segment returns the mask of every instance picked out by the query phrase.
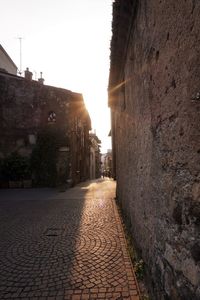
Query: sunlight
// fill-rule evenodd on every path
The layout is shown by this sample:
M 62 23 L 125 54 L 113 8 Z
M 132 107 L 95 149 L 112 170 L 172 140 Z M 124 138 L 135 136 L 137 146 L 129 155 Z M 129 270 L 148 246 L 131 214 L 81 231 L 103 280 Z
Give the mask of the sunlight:
M 102 89 L 98 94 L 96 92 L 89 90 L 83 92 L 83 95 L 85 103 L 91 118 L 93 131 L 95 131 L 100 140 L 103 140 L 103 143 L 101 151 L 103 153 L 107 152 L 107 150 L 111 148 L 111 141 L 109 136 L 108 138 L 108 136 L 110 129 L 110 111 L 107 104 L 107 91 L 106 91 Z

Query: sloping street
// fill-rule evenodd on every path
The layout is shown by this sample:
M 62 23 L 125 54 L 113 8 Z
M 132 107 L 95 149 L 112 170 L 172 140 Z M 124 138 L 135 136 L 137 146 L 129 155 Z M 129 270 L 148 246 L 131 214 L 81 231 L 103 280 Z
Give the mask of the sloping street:
M 121 223 L 114 201 L 115 193 L 115 181 L 106 179 L 100 179 L 95 181 L 88 181 L 64 192 L 60 193 L 54 189 L 26 189 L 0 190 L 0 234 L 1 238 L 0 257 L 0 299 L 103 299 L 128 299 L 139 300 L 139 293 L 127 250 Z

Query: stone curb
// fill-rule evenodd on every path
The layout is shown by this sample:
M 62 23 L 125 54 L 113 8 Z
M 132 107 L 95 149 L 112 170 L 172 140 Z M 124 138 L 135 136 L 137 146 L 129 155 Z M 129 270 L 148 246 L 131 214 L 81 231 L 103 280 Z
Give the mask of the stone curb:
M 139 286 L 132 263 L 130 255 L 129 256 L 128 246 L 125 235 L 123 227 L 122 219 L 121 217 L 115 201 L 113 198 L 112 202 L 115 216 L 117 225 L 117 229 L 119 233 L 119 237 L 122 248 L 122 250 L 124 258 L 125 266 L 127 273 L 128 282 L 130 291 L 130 295 L 134 295 L 135 291 L 137 291 L 138 300 L 141 300 L 141 294 Z M 136 297 L 135 300 L 137 299 Z

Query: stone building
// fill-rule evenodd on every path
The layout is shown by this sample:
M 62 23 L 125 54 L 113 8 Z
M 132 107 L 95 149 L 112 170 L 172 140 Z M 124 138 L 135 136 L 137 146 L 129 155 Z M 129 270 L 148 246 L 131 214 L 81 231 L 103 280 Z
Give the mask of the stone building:
M 72 185 L 89 178 L 89 131 L 91 128 L 90 118 L 87 111 L 81 94 L 67 90 L 50 86 L 42 85 L 43 81 L 38 82 L 32 80 L 31 72 L 27 69 L 25 78 L 6 73 L 0 73 L 0 126 L 1 130 L 0 137 L 0 157 L 2 161 L 11 153 L 16 153 L 24 157 L 30 157 L 36 165 L 34 175 L 37 183 L 43 185 L 48 185 L 49 173 L 52 173 L 54 183 L 68 181 Z
M 107 153 L 102 154 L 101 160 L 102 164 L 102 172 L 103 176 L 110 177 L 112 177 L 112 150 L 108 149 L 107 152 Z
M 8 54 L 2 46 L 1 44 L 0 47 L 0 70 L 3 71 L 16 75 L 17 73 L 17 67 Z
M 137 247 L 145 263 L 153 299 L 176 299 L 195 300 L 200 299 L 200 149 L 200 20 L 200 1 L 167 1 L 151 0 L 147 1 L 135 0 L 116 0 L 113 4 L 113 14 L 111 50 L 111 59 L 109 83 L 109 104 L 112 114 L 113 165 L 117 182 L 117 198 L 131 223 L 133 236 Z
M 95 179 L 100 177 L 101 175 L 101 159 L 100 146 L 101 142 L 99 139 L 96 134 L 91 132 L 89 135 L 90 141 L 90 179 Z

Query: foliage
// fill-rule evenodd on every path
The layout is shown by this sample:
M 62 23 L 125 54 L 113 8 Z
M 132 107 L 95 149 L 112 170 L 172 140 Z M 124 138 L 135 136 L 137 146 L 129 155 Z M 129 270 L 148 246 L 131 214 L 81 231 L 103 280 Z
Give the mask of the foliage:
M 136 276 L 139 280 L 143 280 L 145 272 L 145 266 L 144 261 L 140 258 L 139 258 L 138 254 L 135 249 L 133 245 L 134 244 L 133 241 L 132 236 L 130 232 L 130 225 L 128 225 L 128 221 L 126 224 L 123 224 L 124 226 L 127 243 L 128 248 L 130 257 L 131 257 L 131 261 L 132 261 Z
M 116 199 L 116 200 L 124 229 L 125 234 L 129 253 L 130 255 L 133 266 L 140 288 L 141 296 L 141 300 L 150 300 L 150 298 L 148 294 L 148 290 L 145 281 L 145 264 L 141 257 L 140 251 L 136 250 L 134 246 L 134 242 L 132 232 L 132 226 L 130 218 L 129 218 L 118 199 Z
M 68 144 L 68 139 L 61 130 L 51 126 L 40 131 L 37 138 L 37 143 L 32 153 L 31 160 L 31 166 L 34 176 L 35 184 L 38 186 L 55 186 L 57 179 L 57 172 L 56 165 L 58 150 L 60 147 Z
M 144 265 L 144 261 L 141 259 L 137 261 L 135 261 L 134 266 L 135 273 L 138 279 L 141 280 L 144 278 L 144 270 L 145 272 Z
M 147 295 L 142 295 L 142 299 L 140 300 L 150 300 L 150 297 Z
M 1 175 L 2 179 L 9 180 L 15 180 L 15 181 L 19 180 L 28 179 L 31 177 L 30 162 L 29 158 L 20 156 L 18 153 L 14 152 L 13 152 L 3 160 L 2 159 L 1 166 Z

